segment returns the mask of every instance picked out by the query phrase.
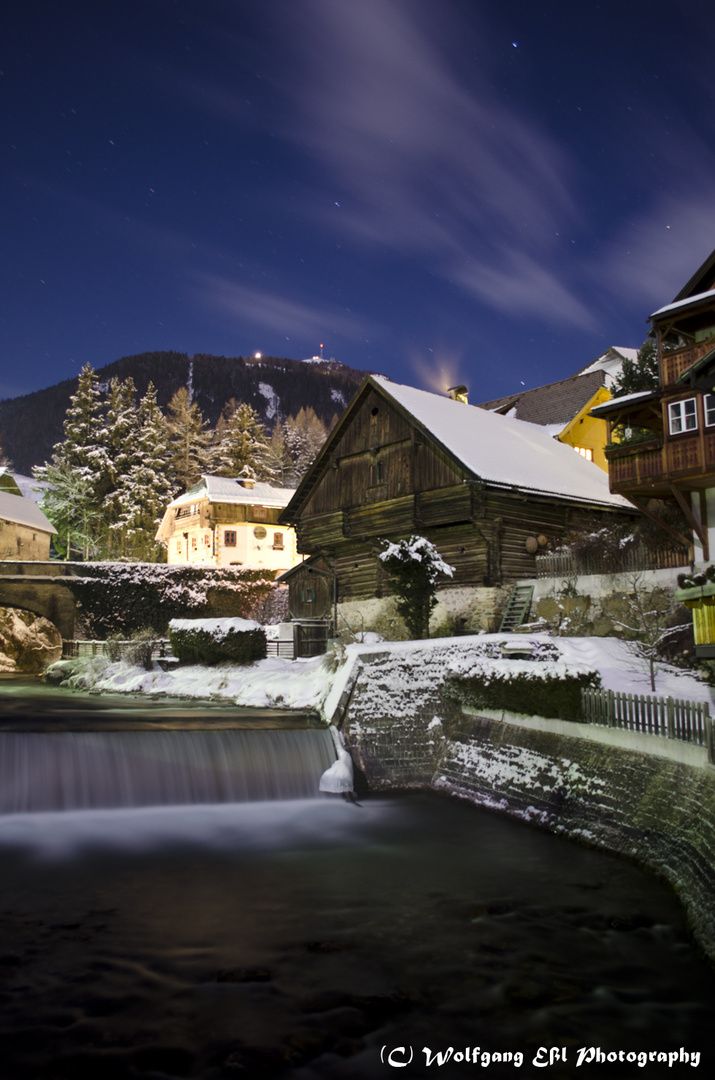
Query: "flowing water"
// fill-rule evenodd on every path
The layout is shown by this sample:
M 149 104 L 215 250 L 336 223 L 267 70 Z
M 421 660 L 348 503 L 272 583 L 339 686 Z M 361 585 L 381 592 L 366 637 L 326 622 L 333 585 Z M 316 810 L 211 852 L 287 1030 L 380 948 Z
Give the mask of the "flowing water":
M 619 1077 L 688 1076 L 711 1069 L 710 1029 L 715 1001 L 715 977 L 690 943 L 680 909 L 668 888 L 627 863 L 452 800 L 425 794 L 365 799 L 361 806 L 314 795 L 240 802 L 189 799 L 171 785 L 184 804 L 57 810 L 19 808 L 0 817 L 0 1076 L 5 1080 L 146 1080 L 237 1077 L 356 1080 L 378 1077 Z M 0 733 L 0 767 L 7 765 L 9 743 L 44 737 L 36 753 L 28 741 L 5 775 L 14 791 L 55 791 L 62 786 L 51 770 L 91 770 L 101 792 L 109 755 L 123 757 L 125 736 L 145 737 L 135 730 L 124 732 L 112 753 L 101 746 L 114 732 L 47 732 L 39 693 L 27 709 L 15 683 L 7 723 L 18 729 L 26 719 L 34 730 Z M 129 712 L 125 723 L 167 726 L 170 709 L 184 710 L 198 732 L 149 731 L 151 737 L 267 736 L 321 735 L 315 731 L 205 731 L 203 726 L 230 723 L 213 710 L 164 705 L 161 721 L 156 709 Z M 92 715 L 105 722 L 107 703 L 55 693 L 48 695 L 49 714 L 70 728 Z M 87 734 L 100 746 L 100 765 L 82 751 L 58 751 L 59 740 Z M 160 773 L 166 748 L 156 743 L 145 751 Z M 226 775 L 253 769 L 244 762 L 226 767 Z M 26 778 L 36 765 L 45 777 L 38 785 Z

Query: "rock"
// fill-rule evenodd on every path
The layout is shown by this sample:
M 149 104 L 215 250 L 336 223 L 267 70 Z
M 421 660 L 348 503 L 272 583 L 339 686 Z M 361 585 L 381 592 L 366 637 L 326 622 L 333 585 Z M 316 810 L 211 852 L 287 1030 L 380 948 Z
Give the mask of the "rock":
M 55 625 L 45 618 L 25 610 L 11 607 L 0 607 L 0 671 L 33 674 L 43 671 L 48 665 L 60 659 L 62 654 L 62 639 L 59 631 Z

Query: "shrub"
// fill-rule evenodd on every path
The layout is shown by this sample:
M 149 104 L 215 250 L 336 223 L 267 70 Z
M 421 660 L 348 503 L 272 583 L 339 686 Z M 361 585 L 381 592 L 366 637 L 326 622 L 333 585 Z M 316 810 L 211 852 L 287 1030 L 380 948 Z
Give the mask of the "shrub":
M 83 631 L 90 638 L 105 640 L 112 634 L 127 639 L 134 633 L 149 628 L 159 636 L 166 634 L 170 619 L 215 615 L 248 617 L 276 586 L 271 571 L 137 563 L 95 563 L 82 566 L 82 577 L 65 579 L 75 598 Z
M 481 672 L 464 676 L 450 676 L 444 684 L 447 697 L 471 708 L 481 708 L 570 720 L 579 720 L 581 716 L 581 689 L 596 687 L 600 684 L 600 676 L 593 670 L 572 670 L 563 665 L 550 665 L 546 671 L 528 662 L 516 668 L 512 661 L 502 667 L 498 661 L 483 668 Z
M 169 626 L 169 634 L 173 655 L 183 662 L 211 665 L 228 662 L 240 664 L 247 664 L 266 657 L 266 632 L 255 622 L 238 618 L 222 619 L 172 620 Z
M 396 609 L 403 619 L 412 638 L 419 639 L 429 637 L 429 617 L 436 604 L 436 588 L 441 576 L 453 576 L 453 568 L 444 561 L 434 545 L 424 537 L 412 535 L 409 539 L 393 543 L 383 541 L 384 549 L 378 556 L 390 577 L 391 585 L 396 597 Z

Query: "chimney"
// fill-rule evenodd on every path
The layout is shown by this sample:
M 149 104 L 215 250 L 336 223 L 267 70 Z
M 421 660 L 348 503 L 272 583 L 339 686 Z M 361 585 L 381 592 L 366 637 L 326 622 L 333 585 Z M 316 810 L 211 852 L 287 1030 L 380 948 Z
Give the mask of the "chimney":
M 255 484 L 255 478 L 247 474 L 242 474 L 237 478 L 237 482 L 246 489 L 250 490 L 254 488 Z
M 459 385 L 448 388 L 447 395 L 453 400 L 468 404 L 468 388 L 464 385 Z

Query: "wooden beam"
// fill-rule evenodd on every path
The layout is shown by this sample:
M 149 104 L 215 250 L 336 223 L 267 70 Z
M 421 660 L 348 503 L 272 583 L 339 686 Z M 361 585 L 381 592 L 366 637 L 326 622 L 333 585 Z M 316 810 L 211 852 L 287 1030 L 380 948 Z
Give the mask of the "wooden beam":
M 668 486 L 673 494 L 689 524 L 700 540 L 704 551 L 708 548 L 707 531 L 707 527 L 703 528 L 702 524 L 693 513 L 689 501 L 673 482 L 669 482 Z
M 692 540 L 686 537 L 671 525 L 663 520 L 641 503 L 634 497 L 624 496 L 636 508 L 666 532 L 680 544 L 692 549 Z

